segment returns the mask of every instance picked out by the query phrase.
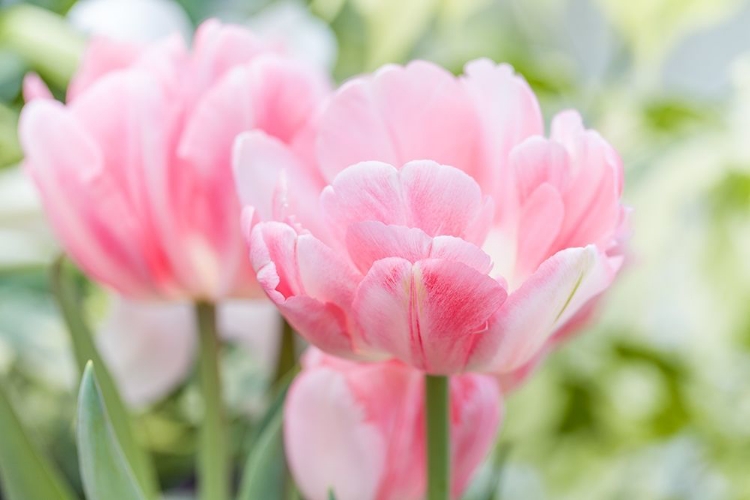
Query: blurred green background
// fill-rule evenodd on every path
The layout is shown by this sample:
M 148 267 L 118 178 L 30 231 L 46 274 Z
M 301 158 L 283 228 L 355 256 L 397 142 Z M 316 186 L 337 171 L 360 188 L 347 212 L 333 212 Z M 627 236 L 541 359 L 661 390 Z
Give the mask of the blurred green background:
M 478 500 L 594 499 L 709 500 L 750 499 L 750 7 L 750 2 L 730 0 L 331 0 L 272 2 L 253 0 L 126 0 L 5 2 L 0 3 L 0 347 L 0 373 L 24 419 L 73 481 L 77 476 L 71 433 L 75 377 L 68 345 L 47 287 L 46 266 L 57 251 L 33 190 L 16 165 L 22 159 L 15 132 L 23 74 L 37 71 L 60 97 L 76 65 L 88 32 L 102 32 L 144 41 L 177 29 L 189 35 L 195 24 L 210 16 L 250 25 L 257 30 L 296 38 L 289 42 L 330 67 L 338 81 L 386 63 L 419 58 L 431 59 L 458 73 L 466 61 L 481 56 L 512 63 L 537 92 L 546 115 L 574 106 L 621 151 L 626 167 L 626 202 L 634 208 L 631 264 L 609 295 L 595 326 L 554 352 L 527 384 L 507 398 L 505 423 L 497 450 L 483 468 L 467 497 Z M 193 425 L 189 409 L 192 381 L 143 411 L 141 419 L 152 448 L 160 457 L 161 474 L 177 486 L 187 478 L 191 464 Z M 266 379 L 241 356 L 230 350 L 227 370 L 234 413 L 252 412 L 251 398 L 262 399 Z M 91 316 L 102 316 L 102 293 L 85 284 Z M 126 7 L 130 15 L 106 15 Z

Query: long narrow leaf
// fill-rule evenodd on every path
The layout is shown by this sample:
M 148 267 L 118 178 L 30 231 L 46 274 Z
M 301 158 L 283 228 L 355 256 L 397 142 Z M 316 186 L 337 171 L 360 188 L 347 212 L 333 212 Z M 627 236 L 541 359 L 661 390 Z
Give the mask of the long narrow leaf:
M 88 500 L 145 500 L 146 496 L 142 490 L 118 440 L 99 386 L 93 364 L 89 363 L 84 372 L 79 393 L 78 410 L 77 441 L 81 474 L 86 494 Z
M 268 499 L 275 498 L 281 499 L 285 497 L 286 486 L 284 481 L 286 464 L 284 454 L 282 435 L 282 416 L 280 412 L 276 417 L 267 427 L 255 444 L 249 458 L 245 469 L 241 488 L 238 500 Z
M 63 479 L 61 475 L 38 450 L 24 429 L 1 386 L 0 388 L 0 485 L 7 500 L 25 500 L 34 499 L 57 500 L 73 500 L 75 496 L 70 487 Z
M 137 443 L 126 407 L 117 389 L 113 378 L 102 359 L 97 349 L 91 332 L 82 315 L 78 298 L 70 277 L 66 275 L 64 267 L 66 257 L 62 256 L 53 263 L 51 274 L 51 283 L 54 294 L 70 334 L 76 361 L 82 374 L 87 363 L 92 360 L 96 367 L 97 381 L 107 408 L 113 429 L 123 451 L 137 478 L 142 490 L 146 493 L 147 498 L 155 498 L 159 490 L 155 472 L 150 458 Z
M 287 466 L 284 454 L 282 426 L 283 422 L 283 406 L 289 386 L 298 370 L 294 368 L 278 381 L 275 395 L 259 425 L 252 441 L 253 445 L 244 469 L 238 500 L 249 500 L 261 498 L 287 498 Z

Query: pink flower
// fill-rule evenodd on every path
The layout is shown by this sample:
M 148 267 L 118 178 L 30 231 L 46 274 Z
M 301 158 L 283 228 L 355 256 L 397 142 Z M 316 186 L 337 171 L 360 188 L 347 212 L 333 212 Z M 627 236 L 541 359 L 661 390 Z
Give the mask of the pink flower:
M 135 45 L 94 38 L 69 88 L 67 106 L 50 99 L 33 76 L 26 86 L 27 95 L 35 98 L 24 108 L 19 128 L 28 170 L 39 188 L 47 214 L 66 251 L 90 276 L 127 296 L 137 298 L 155 297 L 216 299 L 228 296 L 244 296 L 260 294 L 247 258 L 239 223 L 240 206 L 234 190 L 230 153 L 235 135 L 246 130 L 262 130 L 293 150 L 320 100 L 328 94 L 327 78 L 301 63 L 277 53 L 247 30 L 209 20 L 198 29 L 191 51 L 178 35 L 151 45 Z
M 422 373 L 396 361 L 372 364 L 356 363 L 325 355 L 311 348 L 303 358 L 303 370 L 293 383 L 287 398 L 284 429 L 287 458 L 296 482 L 305 498 L 312 500 L 325 500 L 332 489 L 339 500 L 416 500 L 424 497 L 426 483 L 425 479 L 424 378 Z M 501 406 L 497 384 L 491 377 L 478 375 L 461 375 L 451 379 L 450 393 L 451 404 L 452 496 L 458 499 L 468 484 L 475 470 L 492 446 L 500 420 Z
M 540 353 L 554 333 L 579 316 L 579 312 L 609 287 L 622 264 L 627 212 L 620 202 L 623 170 L 618 154 L 597 132 L 585 129 L 578 114 L 569 110 L 554 117 L 549 138 L 545 138 L 539 107 L 529 86 L 507 66 L 480 60 L 469 63 L 460 79 L 430 63 L 418 61 L 405 67 L 387 66 L 372 76 L 350 81 L 335 93 L 316 121 L 314 145 L 300 153 L 261 133 L 241 135 L 235 147 L 235 173 L 243 202 L 248 206 L 245 220 L 253 265 L 262 286 L 293 326 L 312 343 L 331 354 L 366 360 L 396 359 L 436 375 L 472 371 L 507 373 L 522 367 Z M 275 170 L 277 180 L 273 194 L 262 198 L 244 187 L 255 184 L 255 176 Z

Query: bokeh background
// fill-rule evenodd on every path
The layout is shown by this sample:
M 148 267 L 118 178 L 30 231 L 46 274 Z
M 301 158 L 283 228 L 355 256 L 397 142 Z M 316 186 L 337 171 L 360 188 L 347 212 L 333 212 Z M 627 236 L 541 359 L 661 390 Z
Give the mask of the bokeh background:
M 574 106 L 621 151 L 626 167 L 626 202 L 634 208 L 631 264 L 607 298 L 595 325 L 554 353 L 523 387 L 507 397 L 506 420 L 496 451 L 481 470 L 467 497 L 473 500 L 601 499 L 712 500 L 750 499 L 750 1 L 726 0 L 327 0 L 270 2 L 255 0 L 44 0 L 21 2 L 3 0 L 0 9 L 0 374 L 24 420 L 72 481 L 77 481 L 75 452 L 71 435 L 76 377 L 67 338 L 48 289 L 46 268 L 59 251 L 46 225 L 34 190 L 17 165 L 23 159 L 15 136 L 23 74 L 35 70 L 61 97 L 89 33 L 103 33 L 125 39 L 148 41 L 176 30 L 189 37 L 196 23 L 208 17 L 247 24 L 330 68 L 338 82 L 386 63 L 424 57 L 459 73 L 465 61 L 481 56 L 512 63 L 538 93 L 546 115 Z M 123 391 L 139 413 L 141 427 L 176 498 L 192 467 L 195 417 L 191 409 L 195 394 L 189 371 L 191 350 L 187 311 L 132 311 L 82 279 L 86 310 L 99 329 L 101 346 L 128 359 L 114 372 L 134 369 L 142 376 Z M 231 331 L 226 367 L 233 416 L 255 415 L 262 406 L 275 341 Z M 163 369 L 144 373 L 146 361 Z M 155 336 L 161 338 L 161 350 L 152 347 Z

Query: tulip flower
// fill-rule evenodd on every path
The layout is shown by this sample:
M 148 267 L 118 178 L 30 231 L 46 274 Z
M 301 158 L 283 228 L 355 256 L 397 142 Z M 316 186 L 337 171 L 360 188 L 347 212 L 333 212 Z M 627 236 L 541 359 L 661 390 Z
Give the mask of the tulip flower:
M 286 402 L 284 428 L 285 446 L 290 469 L 304 497 L 310 500 L 326 500 L 331 490 L 338 500 L 415 500 L 424 498 L 426 461 L 424 449 L 425 419 L 422 403 L 424 396 L 424 379 L 419 371 L 397 361 L 378 363 L 357 363 L 328 356 L 312 347 L 303 357 L 303 368 L 291 386 Z M 450 418 L 453 472 L 452 498 L 460 498 L 475 470 L 492 446 L 501 418 L 501 403 L 497 385 L 491 376 L 463 375 L 452 378 L 450 386 L 451 400 Z
M 128 297 L 141 299 L 159 297 L 214 301 L 226 297 L 261 295 L 247 259 L 237 215 L 241 209 L 232 183 L 231 152 L 235 136 L 242 131 L 261 130 L 290 147 L 295 147 L 328 87 L 327 79 L 314 68 L 278 53 L 248 30 L 208 20 L 198 29 L 191 52 L 178 35 L 147 46 L 94 38 L 69 88 L 66 106 L 51 99 L 34 99 L 21 111 L 20 136 L 26 158 L 25 164 L 39 189 L 46 212 L 65 250 L 88 275 Z M 45 95 L 36 81 L 27 86 L 35 96 Z
M 242 134 L 235 147 L 235 172 L 241 197 L 246 206 L 245 225 L 253 265 L 260 283 L 291 324 L 312 343 L 330 354 L 361 360 L 380 361 L 394 358 L 436 376 L 476 371 L 503 374 L 523 368 L 541 353 L 554 334 L 580 320 L 582 312 L 609 287 L 622 265 L 628 215 L 620 200 L 623 186 L 622 163 L 615 150 L 596 132 L 585 128 L 577 112 L 565 111 L 553 118 L 550 135 L 546 138 L 539 107 L 530 87 L 507 66 L 480 60 L 467 64 L 465 76 L 457 78 L 433 64 L 417 61 L 405 67 L 387 66 L 372 76 L 354 79 L 337 90 L 316 121 L 314 146 L 299 154 L 267 134 Z M 278 180 L 270 203 L 248 189 L 259 174 L 275 171 Z
M 66 105 L 56 102 L 33 76 L 24 87 L 32 101 L 23 109 L 19 126 L 26 167 L 40 191 L 43 206 L 65 251 L 89 276 L 131 300 L 165 299 L 195 301 L 199 349 L 198 372 L 202 391 L 204 414 L 199 446 L 198 475 L 201 499 L 223 500 L 229 497 L 230 469 L 219 367 L 220 342 L 215 303 L 229 298 L 262 296 L 248 260 L 239 221 L 240 205 L 235 191 L 231 165 L 232 145 L 236 135 L 244 131 L 262 131 L 292 150 L 305 148 L 308 124 L 328 91 L 328 80 L 318 69 L 280 53 L 276 46 L 237 26 L 224 26 L 213 20 L 200 25 L 190 50 L 178 35 L 147 45 L 93 38 L 79 70 L 69 85 Z M 261 176 L 255 189 L 262 192 L 268 181 Z

